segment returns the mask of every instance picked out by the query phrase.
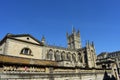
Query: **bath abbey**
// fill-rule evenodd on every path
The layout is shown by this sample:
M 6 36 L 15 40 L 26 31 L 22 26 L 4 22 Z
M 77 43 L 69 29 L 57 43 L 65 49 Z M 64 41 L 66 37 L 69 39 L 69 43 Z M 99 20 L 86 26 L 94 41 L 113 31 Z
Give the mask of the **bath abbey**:
M 116 68 L 114 61 L 109 59 L 109 61 L 103 60 L 97 60 L 97 56 L 95 51 L 95 47 L 93 42 L 86 42 L 86 46 L 82 47 L 81 42 L 81 38 L 79 29 L 77 32 L 74 28 L 71 33 L 66 33 L 67 44 L 68 46 L 67 48 L 58 46 L 50 45 L 49 46 L 46 42 L 45 36 L 44 38 L 43 36 L 41 40 L 35 39 L 32 35 L 28 34 L 12 34 L 8 33 L 0 42 L 0 80 L 111 80 L 107 78 L 110 77 L 114 76 L 115 80 L 119 80 Z M 110 66 L 105 67 L 102 65 L 106 65 L 105 64 Z

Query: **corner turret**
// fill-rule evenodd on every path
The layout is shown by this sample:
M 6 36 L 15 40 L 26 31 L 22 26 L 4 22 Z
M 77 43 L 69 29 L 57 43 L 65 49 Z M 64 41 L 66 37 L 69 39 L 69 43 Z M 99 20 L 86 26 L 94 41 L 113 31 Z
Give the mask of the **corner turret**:
M 41 41 L 44 45 L 45 43 L 45 37 L 43 35 Z

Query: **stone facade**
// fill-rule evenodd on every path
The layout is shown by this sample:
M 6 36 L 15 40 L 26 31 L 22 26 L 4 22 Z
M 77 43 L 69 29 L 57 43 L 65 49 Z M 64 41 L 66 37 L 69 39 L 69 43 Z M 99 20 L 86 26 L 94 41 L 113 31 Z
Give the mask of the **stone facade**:
M 80 39 L 80 32 L 78 31 L 76 32 L 74 28 L 73 31 L 70 35 L 67 32 L 68 48 L 61 47 L 59 46 L 55 46 L 49 45 L 45 43 L 45 38 L 43 37 L 41 41 L 38 40 L 32 36 L 28 34 L 19 34 L 21 35 L 7 34 L 4 38 L 4 39 L 0 41 L 0 77 L 1 79 L 14 80 L 18 79 L 19 80 L 28 80 L 26 79 L 33 80 L 77 80 L 102 80 L 104 76 L 105 71 L 102 69 L 98 69 L 97 65 L 96 64 L 96 54 L 94 45 L 93 41 L 92 43 L 87 42 L 85 47 L 82 47 Z M 110 68 L 108 71 L 106 70 L 109 76 L 111 76 L 112 71 Z
M 104 76 L 104 71 L 99 70 L 99 72 L 95 72 L 92 70 L 90 71 L 86 71 L 88 72 L 84 71 L 79 73 L 54 73 L 50 74 L 40 73 L 30 73 L 26 72 L 18 73 L 9 73 L 7 72 L 3 74 L 2 72 L 2 76 L 1 79 L 6 80 L 103 80 Z M 108 74 L 110 77 L 110 73 L 108 70 Z M 20 77 L 21 75 L 21 79 Z
M 14 56 L 30 58 L 36 59 L 47 60 L 57 61 L 59 64 L 60 62 L 59 66 L 67 66 L 69 65 L 74 67 L 77 66 L 82 67 L 95 68 L 96 66 L 96 55 L 94 46 L 93 42 L 92 44 L 88 43 L 87 42 L 86 47 L 81 48 L 80 35 L 79 31 L 77 32 L 75 32 L 75 29 L 70 36 L 69 34 L 67 38 L 68 40 L 68 48 L 58 47 L 60 46 L 53 46 L 45 44 L 41 41 L 41 42 L 37 40 L 30 35 L 17 35 L 7 34 L 7 39 L 6 39 L 4 44 L 4 41 L 1 45 L 2 51 L 1 49 L 1 54 L 9 55 Z M 27 52 L 29 51 L 30 53 Z
M 118 72 L 120 75 L 120 51 L 117 51 L 113 52 L 104 52 L 100 53 L 97 57 L 99 59 L 110 58 L 115 61 L 115 62 L 117 65 Z

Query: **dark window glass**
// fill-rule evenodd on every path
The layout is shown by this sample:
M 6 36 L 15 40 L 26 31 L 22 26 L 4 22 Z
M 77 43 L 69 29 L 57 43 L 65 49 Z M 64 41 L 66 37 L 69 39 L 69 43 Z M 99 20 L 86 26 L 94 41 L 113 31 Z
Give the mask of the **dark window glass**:
M 21 54 L 30 55 L 31 55 L 31 50 L 28 48 L 24 48 L 21 50 Z

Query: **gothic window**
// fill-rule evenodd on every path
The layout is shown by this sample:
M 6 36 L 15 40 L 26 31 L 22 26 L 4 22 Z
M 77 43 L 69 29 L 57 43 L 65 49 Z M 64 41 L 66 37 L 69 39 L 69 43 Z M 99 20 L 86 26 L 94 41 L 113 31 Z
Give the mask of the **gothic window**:
M 47 54 L 47 58 L 48 60 L 52 60 L 53 58 L 53 52 L 54 51 L 50 50 L 49 51 Z
M 66 57 L 65 52 L 62 52 L 61 54 L 61 58 L 62 60 L 66 60 Z
M 66 60 L 69 60 L 68 54 L 69 55 L 67 52 L 66 56 Z
M 73 60 L 71 58 L 71 54 L 69 53 L 67 53 L 67 60 L 69 61 Z
M 73 45 L 74 47 L 74 43 L 72 42 L 70 46 L 71 46 L 72 49 L 74 49 Z
M 60 61 L 61 59 L 61 53 L 60 55 L 59 51 L 56 51 L 55 55 L 55 59 L 56 61 Z
M 95 51 L 91 50 L 92 53 Z
M 84 51 L 84 59 L 85 63 L 88 63 L 88 57 L 87 59 L 88 54 L 87 56 L 86 51 Z
M 73 52 L 72 57 L 73 61 L 76 62 L 76 54 L 74 53 Z
M 21 54 L 28 55 L 33 55 L 31 53 L 33 52 L 28 48 L 24 48 L 21 50 Z
M 82 64 L 83 60 L 82 62 L 82 56 L 80 52 L 78 55 L 78 59 Z

